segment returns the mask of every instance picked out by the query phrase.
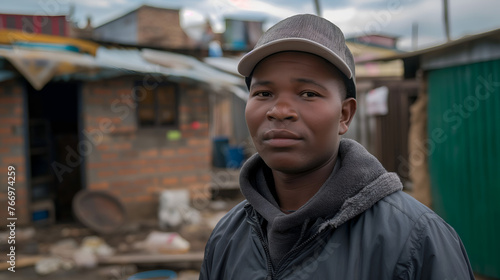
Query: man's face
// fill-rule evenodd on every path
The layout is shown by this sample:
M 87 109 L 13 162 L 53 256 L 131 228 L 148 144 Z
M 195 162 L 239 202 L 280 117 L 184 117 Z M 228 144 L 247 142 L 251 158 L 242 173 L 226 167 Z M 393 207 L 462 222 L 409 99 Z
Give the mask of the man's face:
M 287 173 L 300 173 L 314 170 L 321 167 L 336 158 L 339 144 L 340 136 L 346 132 L 356 108 L 356 101 L 352 98 L 344 100 L 345 91 L 342 79 L 331 64 L 314 55 L 297 52 L 283 52 L 267 57 L 258 64 L 253 73 L 250 89 L 250 95 L 246 107 L 245 113 L 247 124 L 257 150 L 262 158 L 271 169 Z

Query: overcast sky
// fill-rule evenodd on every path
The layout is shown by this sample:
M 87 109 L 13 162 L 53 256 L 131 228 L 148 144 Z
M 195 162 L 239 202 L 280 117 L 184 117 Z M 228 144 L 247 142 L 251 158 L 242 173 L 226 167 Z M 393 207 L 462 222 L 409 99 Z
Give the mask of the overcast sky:
M 278 21 L 290 15 L 301 13 L 315 13 L 314 0 L 153 0 L 2 0 L 0 7 L 0 13 L 28 13 L 44 15 L 54 15 L 67 14 L 73 5 L 73 19 L 83 26 L 88 15 L 92 18 L 93 25 L 97 26 L 121 15 L 143 4 L 147 4 L 162 7 L 182 9 L 182 18 L 187 24 L 209 18 L 217 31 L 224 31 L 223 21 L 224 17 L 241 17 L 266 20 L 266 28 Z M 423 48 L 445 42 L 442 0 L 319 0 L 323 16 L 336 24 L 343 30 L 347 37 L 361 34 L 380 33 L 399 37 L 399 47 L 406 50 L 411 49 L 411 36 L 412 24 L 418 24 L 418 47 Z M 448 0 L 451 35 L 452 39 L 457 39 L 465 35 L 483 32 L 500 28 L 500 0 Z

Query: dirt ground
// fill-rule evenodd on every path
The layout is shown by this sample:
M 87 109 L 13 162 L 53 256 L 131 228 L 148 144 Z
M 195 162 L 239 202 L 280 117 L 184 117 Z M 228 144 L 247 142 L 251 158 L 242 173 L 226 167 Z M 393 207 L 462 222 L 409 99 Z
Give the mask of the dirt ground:
M 21 228 L 17 230 L 16 241 L 16 272 L 9 272 L 6 267 L 0 270 L 0 280 L 42 279 L 61 280 L 65 279 L 78 280 L 85 280 L 89 279 L 96 280 L 125 280 L 135 273 L 154 270 L 171 270 L 176 272 L 179 280 L 185 280 L 198 279 L 201 262 L 199 257 L 192 260 L 179 262 L 149 263 L 140 260 L 141 254 L 151 256 L 149 252 L 139 249 L 135 245 L 146 239 L 151 232 L 155 231 L 166 232 L 159 228 L 159 222 L 155 219 L 144 221 L 126 223 L 118 232 L 111 234 L 99 234 L 77 222 L 66 224 L 58 224 L 41 227 Z M 41 275 L 35 270 L 36 260 L 23 265 L 21 259 L 37 258 L 41 259 L 53 256 L 53 249 L 55 244 L 63 240 L 70 240 L 74 243 L 81 244 L 84 239 L 90 236 L 98 236 L 115 251 L 114 256 L 139 256 L 137 260 L 131 259 L 129 263 L 105 264 L 100 262 L 97 266 L 90 268 L 80 268 L 73 265 L 69 269 L 61 268 L 47 275 Z M 238 196 L 227 199 L 214 201 L 213 207 L 209 207 L 201 212 L 201 222 L 197 224 L 185 225 L 175 228 L 169 228 L 167 232 L 176 232 L 190 243 L 189 252 L 201 257 L 206 243 L 216 222 L 230 209 L 243 199 Z M 0 236 L 0 263 L 7 264 L 7 256 L 2 252 L 7 252 L 9 246 L 5 240 L 5 231 L 4 236 Z

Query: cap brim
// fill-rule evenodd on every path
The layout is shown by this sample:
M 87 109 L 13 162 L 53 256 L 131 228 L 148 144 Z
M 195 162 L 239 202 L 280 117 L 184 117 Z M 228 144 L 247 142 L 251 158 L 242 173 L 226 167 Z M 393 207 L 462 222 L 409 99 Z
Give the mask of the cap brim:
M 353 79 L 353 74 L 348 66 L 338 55 L 322 45 L 311 40 L 300 38 L 286 38 L 272 41 L 253 50 L 243 56 L 238 65 L 238 72 L 242 75 L 246 77 L 250 76 L 256 65 L 263 59 L 275 53 L 287 51 L 296 51 L 305 52 L 317 55 L 325 59 L 334 65 L 349 79 Z

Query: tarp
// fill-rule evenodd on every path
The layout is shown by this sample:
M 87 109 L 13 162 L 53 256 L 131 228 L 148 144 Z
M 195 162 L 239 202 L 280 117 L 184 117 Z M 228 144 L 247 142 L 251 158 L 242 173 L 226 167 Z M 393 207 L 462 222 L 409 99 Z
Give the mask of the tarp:
M 214 68 L 203 62 L 189 56 L 163 51 L 147 49 L 123 49 L 99 47 L 96 51 L 95 56 L 70 51 L 33 49 L 18 47 L 10 47 L 8 48 L 0 48 L 0 56 L 8 60 L 28 81 L 35 89 L 40 90 L 50 81 L 55 78 L 72 76 L 77 79 L 86 79 L 93 80 L 108 77 L 112 75 L 121 75 L 125 72 L 158 74 L 170 77 L 181 77 L 209 84 L 214 90 L 227 90 L 246 101 L 248 95 L 245 90 L 242 77 L 236 76 Z
M 0 48 L 0 57 L 6 58 L 28 81 L 35 89 L 39 90 L 43 88 L 54 76 L 79 72 L 95 72 L 99 67 L 94 57 L 90 55 L 71 52 L 34 50 L 19 48 Z

